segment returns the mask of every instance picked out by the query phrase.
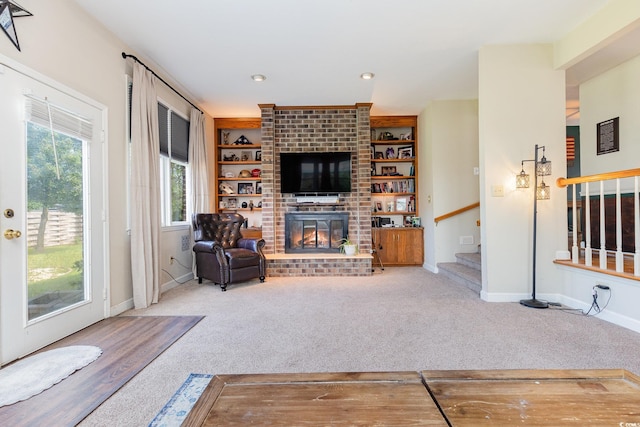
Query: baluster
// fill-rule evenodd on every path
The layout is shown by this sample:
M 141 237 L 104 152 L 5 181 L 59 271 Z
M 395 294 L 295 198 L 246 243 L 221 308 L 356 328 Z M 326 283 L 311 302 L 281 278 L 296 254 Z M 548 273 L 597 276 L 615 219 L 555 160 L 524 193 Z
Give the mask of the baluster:
M 606 240 L 606 231 L 605 227 L 606 223 L 605 218 L 605 208 L 604 185 L 604 181 L 600 180 L 600 240 L 599 263 L 599 268 L 606 270 L 607 268 L 607 263 Z
M 634 276 L 640 276 L 640 202 L 639 181 L 639 177 L 635 175 L 634 196 L 634 229 L 635 243 L 634 266 Z
M 585 266 L 592 266 L 592 255 L 591 238 L 591 234 L 590 195 L 590 183 L 586 181 L 585 186 L 585 227 L 584 231 L 585 235 Z
M 577 217 L 576 189 L 577 184 L 572 184 L 572 223 L 573 225 L 572 260 L 573 263 L 579 263 L 579 250 L 577 242 L 578 242 L 578 233 L 579 227 Z
M 615 258 L 616 262 L 616 272 L 624 272 L 624 256 L 622 250 L 622 228 L 621 205 L 620 180 L 619 177 L 616 181 L 616 254 Z

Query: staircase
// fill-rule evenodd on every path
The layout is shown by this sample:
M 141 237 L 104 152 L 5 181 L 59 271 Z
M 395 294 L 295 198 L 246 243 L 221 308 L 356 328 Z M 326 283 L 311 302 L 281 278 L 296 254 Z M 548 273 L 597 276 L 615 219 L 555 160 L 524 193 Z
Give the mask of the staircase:
M 437 264 L 439 274 L 440 274 L 451 279 L 457 283 L 461 284 L 480 294 L 482 287 L 481 262 L 481 257 L 480 253 L 458 253 L 456 256 L 456 262 L 442 263 Z

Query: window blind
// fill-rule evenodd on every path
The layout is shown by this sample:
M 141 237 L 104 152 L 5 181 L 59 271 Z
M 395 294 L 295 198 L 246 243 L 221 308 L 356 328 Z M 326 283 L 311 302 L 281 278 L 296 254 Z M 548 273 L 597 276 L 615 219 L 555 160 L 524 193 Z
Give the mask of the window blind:
M 53 122 L 53 129 L 57 132 L 62 133 L 81 140 L 91 141 L 93 136 L 93 125 L 91 120 L 77 115 L 63 108 L 50 103 L 46 100 L 42 100 L 31 96 L 27 96 L 25 108 L 26 112 L 26 120 L 50 129 Z M 51 122 L 49 117 L 51 113 Z
M 184 162 L 188 162 L 189 132 L 189 122 L 162 104 L 158 102 L 158 110 L 160 146 L 160 153 L 169 156 L 173 159 Z

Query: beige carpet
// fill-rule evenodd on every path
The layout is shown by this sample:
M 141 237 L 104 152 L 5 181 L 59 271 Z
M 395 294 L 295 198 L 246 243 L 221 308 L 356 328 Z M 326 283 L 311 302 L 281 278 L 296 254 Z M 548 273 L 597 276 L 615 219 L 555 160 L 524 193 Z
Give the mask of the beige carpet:
M 538 310 L 524 307 L 517 303 L 489 303 L 481 301 L 473 291 L 419 268 L 388 268 L 368 278 L 338 277 L 326 278 L 268 278 L 262 285 L 257 280 L 229 287 L 226 293 L 206 282 L 200 286 L 195 282 L 173 289 L 162 296 L 161 303 L 148 309 L 125 313 L 139 315 L 203 315 L 207 316 L 82 422 L 82 426 L 140 426 L 148 424 L 190 373 L 228 374 L 243 373 L 428 370 L 435 369 L 481 369 L 624 368 L 640 375 L 640 335 L 594 317 L 587 317 L 556 309 Z

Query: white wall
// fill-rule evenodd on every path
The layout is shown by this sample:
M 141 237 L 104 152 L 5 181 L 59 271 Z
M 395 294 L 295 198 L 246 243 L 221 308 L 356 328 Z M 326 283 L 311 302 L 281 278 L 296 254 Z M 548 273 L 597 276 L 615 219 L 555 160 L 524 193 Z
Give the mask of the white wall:
M 551 200 L 538 203 L 537 268 L 537 289 L 539 297 L 546 293 L 554 294 L 559 291 L 562 276 L 552 262 L 558 249 L 566 249 L 566 197 L 564 192 L 553 185 L 557 177 L 566 174 L 564 105 L 565 101 L 564 71 L 553 70 L 553 51 L 551 45 L 512 45 L 508 46 L 486 46 L 481 48 L 479 59 L 479 110 L 480 188 L 482 230 L 483 298 L 492 301 L 513 301 L 530 296 L 532 288 L 532 257 L 533 189 L 515 190 L 515 175 L 521 171 L 521 160 L 534 158 L 535 144 L 546 145 L 546 157 L 553 163 L 553 174 L 545 179 L 547 184 L 552 185 Z M 493 186 L 503 186 L 504 197 L 492 197 Z M 525 165 L 533 180 L 532 163 Z
M 435 272 L 437 263 L 455 261 L 455 254 L 461 252 L 476 252 L 480 239 L 480 228 L 475 224 L 479 217 L 479 210 L 475 209 L 440 222 L 436 227 L 433 218 L 459 209 L 479 201 L 479 175 L 474 175 L 474 167 L 478 167 L 478 100 L 433 101 L 420 115 L 420 133 L 421 137 L 420 156 L 420 209 L 425 229 L 425 268 Z M 459 239 L 463 236 L 472 239 L 472 244 L 461 244 Z
M 108 110 L 107 148 L 109 167 L 108 173 L 109 185 L 109 248 L 111 283 L 110 288 L 110 302 L 114 315 L 131 306 L 132 293 L 129 238 L 127 229 L 126 164 L 127 160 L 125 115 L 126 111 L 126 98 L 125 75 L 128 63 L 120 56 L 122 51 L 136 55 L 153 69 L 155 64 L 132 50 L 88 15 L 71 0 L 42 1 L 32 0 L 21 0 L 20 4 L 35 15 L 16 19 L 15 24 L 22 51 L 18 51 L 4 35 L 0 41 L 0 53 L 85 95 L 107 106 Z M 178 256 L 182 256 L 180 233 L 171 233 L 162 238 L 163 249 L 169 251 L 174 248 Z M 163 261 L 162 268 L 175 272 L 168 259 Z M 184 101 L 176 100 L 177 107 L 184 108 Z M 174 97 L 167 90 L 161 96 Z M 166 81 L 173 82 L 166 76 L 162 76 Z M 212 127 L 208 122 L 208 129 Z M 163 281 L 169 278 L 164 276 Z
M 640 167 L 640 161 L 640 91 L 640 57 L 637 57 L 613 69 L 580 85 L 580 95 L 581 113 L 580 126 L 581 148 L 581 167 L 582 175 L 596 174 Z M 620 151 L 601 155 L 597 155 L 596 143 L 597 139 L 597 123 L 610 119 L 619 116 Z

